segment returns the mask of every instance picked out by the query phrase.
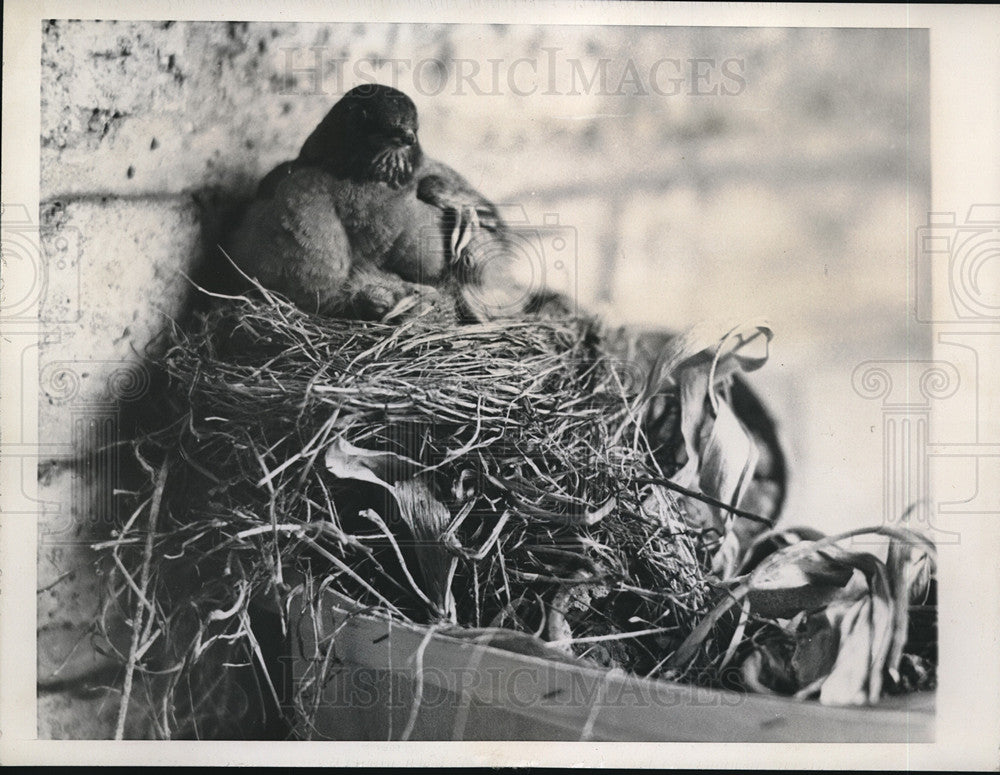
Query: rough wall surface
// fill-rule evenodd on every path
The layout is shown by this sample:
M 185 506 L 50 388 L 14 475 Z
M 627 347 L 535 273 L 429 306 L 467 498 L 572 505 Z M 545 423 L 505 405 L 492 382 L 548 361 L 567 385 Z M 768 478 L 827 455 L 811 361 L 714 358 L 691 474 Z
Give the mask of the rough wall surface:
M 926 65 L 926 39 L 906 40 L 902 31 L 552 28 L 161 22 L 137 23 L 51 21 L 42 30 L 41 240 L 50 275 L 41 316 L 52 332 L 40 350 L 40 437 L 54 450 L 40 459 L 39 628 L 39 737 L 107 737 L 113 727 L 117 695 L 103 690 L 109 663 L 89 636 L 99 588 L 87 544 L 105 528 L 117 464 L 80 453 L 116 436 L 122 401 L 141 394 L 146 384 L 140 353 L 184 307 L 190 275 L 213 244 L 219 203 L 238 202 L 275 163 L 295 156 L 304 138 L 342 92 L 362 79 L 396 84 L 417 101 L 425 151 L 450 163 L 493 199 L 522 208 L 529 222 L 539 226 L 537 246 L 550 281 L 618 319 L 677 328 L 709 314 L 769 315 L 778 334 L 776 357 L 759 381 L 789 432 L 799 480 L 788 507 L 797 521 L 837 529 L 808 491 L 844 490 L 840 460 L 863 454 L 837 513 L 874 514 L 881 484 L 866 422 L 844 430 L 842 419 L 857 412 L 849 387 L 851 370 L 862 360 L 919 351 L 926 344 L 907 340 L 908 230 L 927 209 L 927 86 L 906 81 Z

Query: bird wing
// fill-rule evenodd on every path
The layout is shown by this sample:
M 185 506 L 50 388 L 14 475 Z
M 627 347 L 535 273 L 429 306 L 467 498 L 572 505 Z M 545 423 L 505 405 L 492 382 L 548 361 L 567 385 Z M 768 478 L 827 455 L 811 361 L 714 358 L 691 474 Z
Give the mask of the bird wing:
M 442 210 L 461 211 L 470 207 L 475 209 L 479 225 L 490 231 L 500 231 L 505 225 L 495 205 L 478 192 L 468 181 L 457 172 L 443 163 L 428 159 L 423 164 L 417 183 L 417 198 Z
M 306 311 L 324 310 L 340 299 L 351 264 L 351 250 L 348 238 L 334 205 L 336 181 L 320 169 L 307 167 L 297 168 L 282 164 L 266 177 L 260 187 L 260 194 L 250 206 L 228 244 L 234 261 L 249 275 L 271 290 L 284 294 Z

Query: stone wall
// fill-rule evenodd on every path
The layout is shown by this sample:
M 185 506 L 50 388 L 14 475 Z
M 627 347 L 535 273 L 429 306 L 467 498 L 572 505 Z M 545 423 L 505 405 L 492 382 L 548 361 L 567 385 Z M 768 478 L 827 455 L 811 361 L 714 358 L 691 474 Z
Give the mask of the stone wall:
M 42 30 L 41 243 L 49 275 L 41 313 L 48 332 L 40 348 L 40 534 L 38 565 L 39 737 L 108 737 L 118 697 L 103 690 L 108 666 L 89 633 L 99 599 L 88 543 L 109 526 L 109 493 L 121 469 L 112 452 L 96 452 L 121 431 L 123 405 L 148 387 L 141 353 L 170 320 L 183 314 L 191 286 L 187 280 L 212 252 L 227 218 L 273 165 L 296 154 L 303 140 L 344 89 L 371 77 L 406 90 L 419 106 L 423 148 L 458 169 L 482 191 L 538 227 L 535 249 L 549 282 L 617 320 L 677 328 L 709 315 L 770 317 L 777 334 L 772 362 L 756 380 L 785 428 L 796 467 L 788 520 L 830 530 L 879 520 L 881 451 L 850 387 L 851 372 L 860 361 L 928 351 L 907 327 L 911 231 L 928 206 L 927 36 L 898 30 L 745 30 L 417 25 L 413 26 L 165 22 L 137 23 L 51 21 Z

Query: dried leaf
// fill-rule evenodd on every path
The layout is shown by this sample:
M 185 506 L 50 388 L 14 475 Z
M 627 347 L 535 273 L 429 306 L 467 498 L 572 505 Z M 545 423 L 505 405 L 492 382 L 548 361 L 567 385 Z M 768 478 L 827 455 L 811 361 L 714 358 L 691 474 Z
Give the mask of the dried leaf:
M 759 452 L 728 404 L 720 402 L 708 440 L 701 452 L 701 468 L 699 472 L 699 482 L 703 490 L 724 501 L 737 505 L 750 482 Z
M 754 649 L 740 667 L 742 677 L 747 689 L 764 694 L 793 694 L 798 686 L 791 659 L 794 646 L 786 632 L 779 633 L 755 644 Z
M 881 693 L 882 674 L 893 638 L 893 600 L 885 565 L 868 553 L 847 551 L 827 541 L 810 542 L 790 547 L 768 558 L 749 578 L 747 584 L 749 598 L 759 613 L 769 610 L 772 615 L 787 618 L 796 606 L 803 610 L 825 606 L 823 613 L 831 628 L 839 627 L 839 642 L 836 647 L 836 658 L 828 676 L 824 679 L 819 674 L 830 656 L 822 647 L 832 648 L 832 635 L 815 643 L 816 652 L 810 653 L 805 646 L 800 656 L 804 670 L 803 681 L 807 686 L 799 692 L 808 692 L 821 680 L 820 699 L 824 704 L 860 704 L 877 702 Z M 816 620 L 812 625 L 820 630 L 821 620 Z
M 416 540 L 415 549 L 423 578 L 431 590 L 431 597 L 440 607 L 442 611 L 454 610 L 448 581 L 452 557 L 442 542 L 442 536 L 451 520 L 451 515 L 447 507 L 436 499 L 428 485 L 419 477 L 398 481 L 395 487 L 395 495 L 401 515 Z
M 672 479 L 679 486 L 694 488 L 733 507 L 738 506 L 752 480 L 759 454 L 757 445 L 729 406 L 717 393 L 715 387 L 718 381 L 739 368 L 756 369 L 766 361 L 766 345 L 772 335 L 766 325 L 758 324 L 730 329 L 710 347 L 705 347 L 703 334 L 689 333 L 678 338 L 674 346 L 663 353 L 657 370 L 658 388 L 666 378 L 679 384 L 681 417 L 680 426 L 687 461 Z M 743 552 L 739 536 L 733 532 L 731 515 L 722 509 L 709 508 L 711 526 L 723 536 L 721 545 L 713 560 L 713 571 L 725 579 L 731 577 Z M 764 352 L 752 353 L 745 347 L 753 341 L 763 342 Z M 695 506 L 695 511 L 704 512 L 703 508 Z
M 759 566 L 766 558 L 787 547 L 807 541 L 816 541 L 824 538 L 824 534 L 812 528 L 804 527 L 792 527 L 768 531 L 757 536 L 751 543 L 743 559 L 740 572 L 747 573 Z
M 886 563 L 889 581 L 895 604 L 894 608 L 892 640 L 887 661 L 887 668 L 891 678 L 895 683 L 900 677 L 899 670 L 909 632 L 909 605 L 923 600 L 927 593 L 932 575 L 932 560 L 925 550 L 919 545 L 900 537 L 890 537 Z
M 829 675 L 836 662 L 840 644 L 839 618 L 835 621 L 831 619 L 831 612 L 838 610 L 836 605 L 823 610 L 814 612 L 802 618 L 796 630 L 795 637 L 796 645 L 790 661 L 800 687 L 808 686 Z
M 705 320 L 672 338 L 668 346 L 661 352 L 649 374 L 643 396 L 647 399 L 660 392 L 668 385 L 674 384 L 681 365 L 689 361 L 704 361 L 709 363 L 709 370 L 720 380 L 737 368 L 750 372 L 763 366 L 768 357 L 767 346 L 774 334 L 767 321 L 752 321 L 733 326 Z
M 871 598 L 864 598 L 846 606 L 846 610 L 837 613 L 839 620 L 840 645 L 835 663 L 830 673 L 823 682 L 820 691 L 820 702 L 826 705 L 864 705 L 869 698 L 868 683 L 872 670 L 871 657 L 872 645 L 875 639 Z
M 708 376 L 709 363 L 704 362 L 698 366 L 693 366 L 683 369 L 678 376 L 681 413 L 680 428 L 685 450 L 686 461 L 683 467 L 671 478 L 675 483 L 688 488 L 699 485 L 700 449 L 707 440 L 710 429 L 706 424 L 706 414 L 705 404 L 709 389 Z
M 867 591 L 862 579 L 850 585 L 855 569 L 841 560 L 832 558 L 821 550 L 802 551 L 801 544 L 777 553 L 768 558 L 750 575 L 747 584 L 749 598 L 754 611 L 763 616 L 789 618 L 800 612 L 820 608 L 838 599 L 856 599 Z
M 702 491 L 732 506 L 738 506 L 752 479 L 759 453 L 757 447 L 727 404 L 720 401 L 707 443 L 702 451 L 699 475 L 699 486 Z M 722 546 L 713 561 L 713 571 L 723 578 L 732 577 L 744 548 L 740 546 L 739 537 L 731 528 L 731 515 L 719 515 L 728 527 Z
M 340 436 L 326 449 L 325 466 L 335 477 L 369 482 L 389 488 L 396 482 L 410 478 L 422 468 L 418 462 L 394 453 L 369 450 L 352 445 Z
M 441 539 L 451 520 L 451 513 L 435 496 L 423 478 L 413 475 L 421 469 L 417 462 L 397 454 L 363 449 L 339 438 L 328 447 L 325 459 L 326 467 L 335 477 L 379 484 L 392 495 L 413 540 L 422 579 L 430 591 L 430 597 L 440 613 L 455 610 L 449 583 L 451 558 Z M 398 538 L 386 529 L 387 538 L 397 543 Z M 405 562 L 397 544 L 396 549 L 401 562 Z M 419 597 L 426 599 L 422 591 L 416 588 Z
M 833 546 L 843 561 L 852 565 L 864 573 L 868 583 L 869 595 L 864 599 L 867 622 L 847 628 L 842 624 L 841 631 L 842 648 L 830 679 L 834 679 L 834 687 L 849 685 L 849 681 L 838 683 L 838 670 L 843 670 L 849 675 L 860 669 L 860 665 L 847 664 L 853 657 L 862 662 L 864 639 L 856 632 L 866 633 L 868 650 L 866 665 L 868 670 L 867 683 L 867 702 L 875 704 L 881 695 L 883 676 L 893 637 L 894 602 L 885 564 L 870 554 L 862 552 L 850 552 Z M 835 699 L 844 696 L 835 687 L 825 694 L 821 691 L 821 702 L 837 704 Z

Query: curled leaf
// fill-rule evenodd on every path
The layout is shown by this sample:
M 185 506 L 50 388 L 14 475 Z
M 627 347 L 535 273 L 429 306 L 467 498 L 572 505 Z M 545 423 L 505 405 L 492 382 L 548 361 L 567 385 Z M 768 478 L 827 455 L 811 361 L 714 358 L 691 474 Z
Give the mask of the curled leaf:
M 351 479 L 373 483 L 389 488 L 396 482 L 412 477 L 422 467 L 418 462 L 392 452 L 379 452 L 358 447 L 339 437 L 328 447 L 325 457 L 325 465 L 334 476 L 344 479 Z
M 875 703 L 881 694 L 883 675 L 896 636 L 895 609 L 908 604 L 908 598 L 896 599 L 885 564 L 869 553 L 848 551 L 837 545 L 835 537 L 791 545 L 767 557 L 747 578 L 741 586 L 756 613 L 779 618 L 800 617 L 792 663 L 799 685 L 798 696 L 808 696 L 818 691 L 823 704 L 856 704 Z
M 787 547 L 806 541 L 816 541 L 824 537 L 823 533 L 812 528 L 804 527 L 792 527 L 768 531 L 757 536 L 751 543 L 742 560 L 741 573 L 746 573 L 755 569 L 769 556 Z
M 933 571 L 933 560 L 922 546 L 894 535 L 890 539 L 886 562 L 889 581 L 896 604 L 894 608 L 892 642 L 889 651 L 887 666 L 890 677 L 894 682 L 899 680 L 900 675 L 899 671 L 905 645 L 908 639 L 910 627 L 910 605 L 915 603 L 919 604 L 928 594 Z
M 871 673 L 871 648 L 874 641 L 873 623 L 871 615 L 872 604 L 870 597 L 839 606 L 840 610 L 835 613 L 835 618 L 839 619 L 839 633 L 840 643 L 834 665 L 820 688 L 820 700 L 823 705 L 864 705 L 868 698 L 867 683 Z
M 750 486 L 759 456 L 758 446 L 727 403 L 718 394 L 716 387 L 719 381 L 736 370 L 757 368 L 767 360 L 766 346 L 772 335 L 767 325 L 757 324 L 729 329 L 709 346 L 697 350 L 693 348 L 704 345 L 703 335 L 690 333 L 680 336 L 662 355 L 655 372 L 658 388 L 667 380 L 679 384 L 680 406 L 680 427 L 686 459 L 683 466 L 672 478 L 674 483 L 687 488 L 695 488 L 721 502 L 737 508 Z M 713 571 L 724 578 L 732 577 L 743 549 L 739 535 L 733 532 L 731 514 L 713 506 L 708 512 L 710 527 L 724 537 L 720 548 L 713 560 Z M 763 343 L 763 352 L 751 353 L 747 347 L 750 342 Z M 695 512 L 705 512 L 701 507 L 695 507 Z
M 709 372 L 721 379 L 737 368 L 750 372 L 764 365 L 768 356 L 767 347 L 774 333 L 766 321 L 760 320 L 734 325 L 708 321 L 697 324 L 671 339 L 669 345 L 662 350 L 648 376 L 643 396 L 647 399 L 663 390 L 665 386 L 674 383 L 681 365 L 693 361 L 707 362 Z
M 751 574 L 747 583 L 749 598 L 754 611 L 763 616 L 783 618 L 790 618 L 802 611 L 813 610 L 829 604 L 837 599 L 856 599 L 861 593 L 857 584 L 847 586 L 854 576 L 854 568 L 818 550 L 791 556 L 785 552 L 776 553 L 766 560 Z
M 397 454 L 363 449 L 339 438 L 327 448 L 325 459 L 327 469 L 338 478 L 368 482 L 383 486 L 393 498 L 410 535 L 406 543 L 412 543 L 420 568 L 420 574 L 430 590 L 430 597 L 439 614 L 454 610 L 453 598 L 450 588 L 452 558 L 444 544 L 443 537 L 451 520 L 451 513 L 434 495 L 428 483 L 419 474 L 421 467 L 417 462 Z M 400 562 L 406 564 L 400 548 L 398 538 L 379 516 L 375 515 L 384 533 L 393 544 Z M 427 599 L 423 591 L 413 583 L 419 598 Z

